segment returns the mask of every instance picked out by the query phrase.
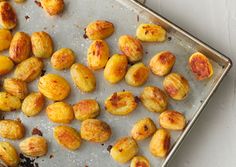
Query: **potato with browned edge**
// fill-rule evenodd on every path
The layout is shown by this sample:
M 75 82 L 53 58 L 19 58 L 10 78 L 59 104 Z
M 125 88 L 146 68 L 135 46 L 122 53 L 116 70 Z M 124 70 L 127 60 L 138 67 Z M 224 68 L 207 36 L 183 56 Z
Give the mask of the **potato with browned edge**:
M 0 111 L 8 112 L 20 109 L 21 107 L 21 102 L 19 98 L 10 94 L 6 92 L 0 92 Z
M 0 3 L 0 23 L 4 29 L 11 29 L 15 28 L 17 23 L 17 19 L 16 14 L 14 10 L 10 4 L 11 3 L 9 3 L 5 1 L 1 2 Z
M 52 16 L 53 15 L 57 15 L 63 11 L 64 7 L 64 0 L 41 0 L 41 4 L 43 8 L 48 14 Z
M 13 145 L 8 142 L 0 142 L 0 160 L 1 160 L 9 167 L 17 167 L 20 161 L 19 155 L 18 154 L 16 150 Z
M 3 75 L 7 74 L 14 68 L 14 64 L 11 59 L 10 59 L 6 56 L 4 56 L 0 55 L 0 76 Z
M 150 167 L 150 165 L 149 161 L 146 157 L 142 156 L 136 156 L 132 158 L 131 162 L 130 167 Z
M 7 49 L 11 46 L 10 45 L 12 39 L 12 35 L 10 31 L 5 29 L 0 29 L 0 51 L 2 51 Z

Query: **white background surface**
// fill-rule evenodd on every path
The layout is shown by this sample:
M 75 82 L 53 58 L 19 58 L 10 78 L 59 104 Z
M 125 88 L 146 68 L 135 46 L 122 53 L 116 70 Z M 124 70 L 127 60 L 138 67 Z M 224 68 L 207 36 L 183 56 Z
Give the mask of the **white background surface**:
M 184 142 L 182 146 L 170 164 L 169 167 L 236 167 L 236 105 L 235 90 L 236 80 L 236 71 L 234 66 L 229 74 L 225 79 L 215 94 L 198 121 L 190 134 Z M 232 59 L 234 64 L 236 64 L 236 0 L 180 0 L 176 1 L 172 0 L 146 0 L 146 5 L 198 38 Z

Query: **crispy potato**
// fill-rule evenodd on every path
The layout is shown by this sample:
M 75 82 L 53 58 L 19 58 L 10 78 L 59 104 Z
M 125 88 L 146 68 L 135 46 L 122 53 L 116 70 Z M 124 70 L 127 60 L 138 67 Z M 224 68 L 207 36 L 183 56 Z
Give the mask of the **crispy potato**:
M 136 140 L 143 140 L 149 137 L 156 132 L 156 128 L 157 129 L 155 124 L 154 123 L 151 119 L 152 118 L 145 118 L 141 119 L 135 123 L 131 131 L 131 133 L 132 137 Z
M 21 79 L 21 80 L 26 82 L 30 82 L 34 80 L 40 75 L 42 71 L 44 66 L 43 62 L 39 59 L 35 57 L 31 57 L 27 59 L 26 59 L 16 66 L 16 68 L 14 72 L 14 78 Z
M 156 131 L 151 140 L 149 145 L 149 149 L 152 154 L 157 157 L 165 157 L 167 154 L 169 150 L 170 146 L 170 135 L 168 131 L 164 129 L 160 129 Z
M 28 58 L 29 58 L 31 51 L 31 44 L 29 35 L 23 32 L 17 32 L 13 37 L 13 38 L 10 45 L 9 52 L 9 56 L 15 63 L 19 63 Z
M 129 61 L 132 62 L 136 62 L 142 59 L 143 55 L 143 48 L 141 42 L 137 39 L 129 35 L 124 35 L 119 38 L 118 45 L 121 51 L 127 56 Z
M 136 31 L 136 35 L 139 40 L 146 42 L 163 42 L 166 38 L 166 32 L 161 26 L 153 24 L 140 24 Z
M 20 159 L 16 150 L 13 145 L 8 142 L 0 142 L 0 158 L 7 166 L 12 167 L 17 167 L 20 161 Z
M 5 29 L 0 29 L 0 51 L 2 51 L 7 49 L 11 46 L 10 45 L 12 39 L 12 35 L 10 31 Z
M 126 56 L 124 55 L 115 54 L 109 59 L 104 70 L 104 78 L 109 82 L 113 84 L 114 84 L 122 80 L 124 77 L 125 76 L 128 64 L 128 61 Z
M 131 92 L 125 91 L 123 92 L 116 92 L 114 93 L 109 97 L 105 100 L 105 107 L 108 112 L 114 115 L 127 115 L 136 109 L 137 105 L 135 98 Z
M 87 53 L 87 60 L 89 68 L 93 69 L 94 70 L 98 70 L 104 68 L 109 58 L 109 49 L 108 45 L 105 41 L 101 40 L 95 40 L 89 47 Z
M 45 99 L 43 95 L 40 93 L 32 93 L 28 95 L 24 100 L 22 104 L 22 111 L 26 116 L 31 117 L 36 115 L 40 112 L 41 112 L 43 108 L 45 103 Z
M 75 129 L 71 127 L 67 126 L 58 126 L 54 128 L 53 132 L 54 138 L 57 142 L 57 143 L 66 148 L 70 150 L 76 150 L 80 147 L 81 143 L 81 138 L 79 132 Z
M 24 126 L 20 121 L 16 120 L 1 120 L 0 123 L 0 136 L 4 138 L 15 140 L 23 138 L 25 134 L 25 128 Z
M 95 100 L 89 99 L 85 99 L 87 100 L 82 100 L 77 103 L 73 105 L 73 109 L 74 111 L 75 117 L 77 120 L 81 120 L 82 121 L 87 119 L 96 118 L 100 113 L 100 108 L 98 102 Z
M 102 20 L 96 20 L 98 21 L 91 22 L 87 27 L 85 30 L 85 33 L 88 38 L 92 40 L 101 40 L 106 38 L 112 35 L 114 31 L 114 25 L 110 22 Z
M 183 130 L 186 124 L 186 122 L 185 118 L 183 114 L 179 112 L 171 110 L 167 110 L 162 113 L 161 113 L 159 117 L 159 121 L 161 126 L 162 127 L 166 129 L 175 130 Z
M 141 94 L 140 98 L 142 103 L 149 111 L 154 112 L 161 112 L 167 109 L 168 104 L 167 97 L 163 91 L 157 87 L 153 86 L 146 86 Z
M 138 146 L 136 142 L 133 138 L 129 137 L 125 137 L 118 139 L 115 143 L 110 152 L 111 157 L 116 161 L 120 163 L 125 163 L 132 159 L 138 152 Z
M 192 54 L 189 59 L 189 66 L 191 70 L 194 74 L 196 76 L 197 80 L 202 80 L 210 78 L 213 74 L 214 73 L 212 65 L 209 60 L 206 56 L 199 52 L 195 52 L 197 53 Z
M 181 75 L 177 73 L 172 73 L 168 75 L 167 75 L 164 80 L 163 82 L 163 86 L 166 92 L 172 99 L 177 100 L 182 100 L 186 98 L 190 90 L 190 87 L 188 81 Z
M 27 138 L 20 142 L 19 146 L 21 151 L 22 151 L 22 153 L 28 156 L 33 157 L 40 157 L 46 155 L 48 150 L 48 147 L 46 139 L 44 137 L 35 135 L 36 136 L 32 136 Z
M 142 156 L 136 156 L 132 158 L 131 162 L 130 167 L 150 167 L 150 165 L 149 161 L 146 157 Z
M 47 74 L 45 75 L 39 79 L 38 88 L 41 93 L 45 96 L 51 100 L 58 101 L 65 99 L 69 94 L 71 89 L 69 83 L 62 77 L 56 74 Z
M 70 70 L 71 76 L 74 82 L 79 89 L 84 92 L 91 92 L 95 90 L 96 86 L 96 80 L 95 76 L 91 70 L 87 67 L 82 64 L 78 63 L 74 64 L 73 64 Z
M 82 139 L 93 142 L 100 143 L 107 141 L 111 136 L 112 132 L 110 127 L 106 122 L 96 119 L 88 119 L 84 121 L 83 121 L 81 125 L 81 135 Z
M 48 33 L 42 31 L 40 32 L 34 32 L 31 37 L 32 49 L 34 56 L 41 58 L 48 58 L 52 55 L 53 51 L 53 43 L 52 39 Z
M 74 115 L 72 107 L 68 104 L 64 102 L 58 102 L 54 103 L 50 105 L 46 108 L 46 112 L 48 117 L 52 122 L 59 123 L 69 123 L 74 120 Z
M 6 92 L 0 92 L 0 111 L 8 112 L 20 109 L 21 107 L 21 102 L 19 98 L 12 95 Z
M 48 14 L 52 16 L 53 15 L 57 15 L 63 11 L 64 7 L 64 0 L 41 0 L 41 4 L 43 8 Z
M 158 76 L 164 76 L 168 74 L 171 70 L 175 63 L 176 57 L 171 52 L 167 51 L 163 51 L 159 53 L 154 56 L 150 61 L 149 66 L 151 70 L 153 73 L 154 74 Z
M 3 75 L 7 74 L 13 69 L 14 65 L 14 64 L 11 59 L 10 59 L 6 56 L 1 56 L 0 54 L 0 76 Z
M 0 23 L 4 29 L 12 29 L 16 27 L 17 20 L 15 11 L 13 9 L 9 2 L 4 1 L 2 2 L 0 2 Z
M 142 63 L 137 63 L 133 65 L 132 65 L 128 70 L 125 76 L 125 79 L 126 83 L 132 86 L 140 86 L 144 84 L 147 80 L 149 75 L 149 69 Z

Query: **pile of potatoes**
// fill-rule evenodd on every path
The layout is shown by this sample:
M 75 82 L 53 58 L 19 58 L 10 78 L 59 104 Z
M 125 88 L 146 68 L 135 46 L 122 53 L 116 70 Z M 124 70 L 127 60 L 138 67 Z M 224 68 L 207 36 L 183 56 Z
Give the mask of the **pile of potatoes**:
M 143 90 L 138 97 L 145 108 L 151 112 L 159 113 L 158 122 L 161 128 L 157 128 L 156 124 L 152 119 L 147 117 L 137 121 L 130 131 L 130 136 L 122 137 L 116 141 L 110 151 L 111 158 L 120 163 L 125 163 L 131 160 L 130 167 L 145 166 L 150 167 L 148 159 L 143 156 L 138 156 L 138 146 L 137 142 L 151 137 L 149 149 L 152 154 L 157 157 L 164 157 L 168 154 L 171 143 L 170 129 L 180 131 L 184 129 L 187 122 L 184 115 L 180 112 L 168 109 L 168 99 L 171 98 L 178 101 L 183 100 L 188 96 L 190 89 L 187 79 L 181 74 L 171 72 L 176 60 L 176 56 L 172 53 L 168 51 L 163 51 L 153 56 L 150 60 L 148 66 L 141 62 L 144 56 L 142 42 L 164 42 L 166 38 L 166 32 L 161 26 L 153 24 L 143 24 L 139 25 L 136 31 L 136 37 L 129 35 L 123 35 L 118 39 L 118 44 L 121 54 L 115 54 L 110 57 L 109 44 L 104 40 L 112 35 L 115 30 L 114 26 L 111 22 L 103 20 L 97 20 L 89 24 L 85 30 L 85 34 L 92 42 L 87 51 L 87 66 L 76 61 L 76 56 L 72 49 L 68 48 L 61 48 L 55 51 L 53 45 L 53 41 L 50 35 L 46 32 L 35 32 L 30 35 L 24 32 L 17 32 L 13 35 L 9 29 L 16 27 L 16 15 L 13 9 L 8 2 L 4 1 L 0 3 L 0 23 L 4 29 L 0 29 L 0 52 L 9 49 L 9 56 L 0 55 L 0 75 L 1 77 L 13 71 L 13 77 L 3 79 L 3 90 L 0 94 L 0 111 L 6 113 L 21 109 L 22 112 L 28 117 L 35 117 L 46 107 L 46 114 L 49 120 L 55 123 L 62 124 L 53 128 L 53 135 L 57 143 L 63 147 L 70 150 L 78 150 L 83 140 L 98 143 L 102 143 L 108 141 L 112 134 L 112 129 L 107 123 L 97 118 L 101 112 L 101 108 L 97 101 L 93 99 L 84 99 L 73 105 L 71 105 L 63 101 L 70 95 L 71 88 L 69 82 L 60 75 L 50 73 L 42 75 L 44 64 L 44 59 L 50 58 L 52 68 L 59 70 L 70 70 L 71 78 L 78 89 L 82 92 L 93 92 L 96 88 L 96 78 L 94 71 L 104 69 L 104 78 L 108 83 L 116 84 L 124 79 L 127 84 L 134 87 L 142 86 L 146 83 L 151 72 L 158 77 L 164 77 L 163 86 L 163 90 L 155 86 L 145 86 Z M 107 112 L 115 116 L 127 115 L 134 111 L 138 105 L 136 97 L 129 91 L 122 91 L 120 92 L 115 92 L 105 99 L 104 105 Z M 20 142 L 19 147 L 22 153 L 28 156 L 35 157 L 47 155 L 48 145 L 46 138 L 38 135 L 33 135 Z M 213 68 L 208 58 L 201 53 L 197 52 L 190 56 L 189 61 L 189 67 L 198 80 L 202 80 L 210 78 L 213 74 Z M 25 125 L 19 120 L 0 120 L 0 136 L 7 139 L 16 140 L 23 139 L 25 135 Z M 0 159 L 8 165 L 13 167 L 19 164 L 19 156 L 13 145 L 8 142 L 0 142 Z M 44 9 L 51 15 L 55 15 L 62 12 L 64 5 L 63 0 L 42 0 L 41 3 Z M 30 92 L 27 85 L 38 78 L 38 92 Z M 81 121 L 80 133 L 77 129 L 68 126 L 74 119 Z M 45 106 L 46 99 L 54 101 L 51 105 Z M 129 68 L 128 63 L 134 64 Z

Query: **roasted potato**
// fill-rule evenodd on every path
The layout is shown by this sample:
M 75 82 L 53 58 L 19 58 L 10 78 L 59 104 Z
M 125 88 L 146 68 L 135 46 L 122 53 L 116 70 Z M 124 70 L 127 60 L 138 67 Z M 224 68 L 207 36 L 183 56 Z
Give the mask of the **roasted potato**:
M 125 55 L 121 55 L 115 54 L 109 59 L 104 70 L 104 78 L 109 82 L 113 84 L 117 83 L 118 82 L 123 79 L 124 75 L 125 76 L 128 64 L 128 61 L 126 56 Z
M 17 19 L 16 14 L 14 10 L 10 4 L 11 3 L 9 3 L 5 1 L 1 2 L 0 3 L 0 23 L 4 29 L 12 29 L 16 27 Z
M 4 138 L 15 140 L 23 138 L 25 134 L 25 128 L 24 126 L 20 121 L 16 120 L 1 120 L 0 123 L 0 136 Z
M 142 156 L 136 156 L 132 158 L 131 162 L 130 167 L 150 167 L 150 165 L 149 161 L 146 157 Z
M 14 65 L 14 64 L 11 59 L 10 59 L 6 56 L 1 56 L 0 54 L 0 76 L 3 75 L 7 74 L 13 69 Z
M 7 49 L 11 46 L 10 45 L 12 39 L 12 35 L 10 31 L 5 29 L 0 29 L 0 51 L 2 51 Z
M 20 161 L 20 159 L 16 150 L 13 145 L 8 142 L 0 142 L 0 160 L 2 160 L 7 166 L 12 167 L 17 167 Z
M 19 98 L 12 95 L 6 92 L 0 92 L 0 111 L 8 112 L 20 109 L 21 107 L 21 102 Z
M 18 3 L 22 3 L 26 1 L 27 0 L 14 0 L 14 2 Z
M 172 73 L 168 75 L 167 75 L 164 80 L 163 82 L 163 86 L 166 92 L 172 99 L 177 100 L 182 100 L 186 98 L 190 90 L 190 87 L 188 81 L 180 74 L 176 73 Z
M 43 8 L 48 14 L 52 16 L 53 15 L 57 15 L 63 11 L 64 7 L 64 0 L 41 0 L 41 4 Z

